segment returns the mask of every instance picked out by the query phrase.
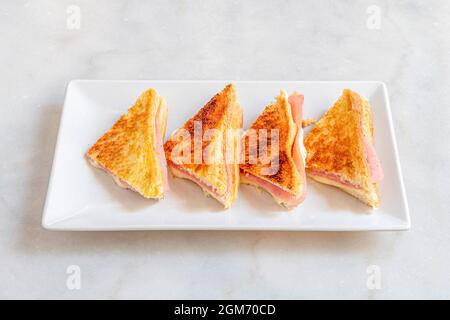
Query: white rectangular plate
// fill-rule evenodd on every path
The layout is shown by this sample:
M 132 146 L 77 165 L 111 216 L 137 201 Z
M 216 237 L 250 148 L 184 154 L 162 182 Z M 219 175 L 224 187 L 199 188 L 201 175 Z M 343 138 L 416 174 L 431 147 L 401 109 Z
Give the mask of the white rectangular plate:
M 152 87 L 164 96 L 169 108 L 167 136 L 179 127 L 211 98 L 216 93 L 222 89 L 228 81 L 104 81 L 76 80 L 68 84 L 42 223 L 45 228 L 56 230 L 290 230 L 351 231 L 374 230 L 406 230 L 411 226 L 397 153 L 388 97 L 385 84 L 377 82 L 252 81 L 231 81 L 236 86 L 239 100 L 244 110 L 244 129 L 252 122 L 283 88 L 289 92 L 299 91 L 305 95 L 304 116 L 318 119 L 338 98 L 344 88 L 351 88 L 368 98 L 372 105 L 375 131 L 374 143 L 386 177 L 380 184 L 381 206 L 374 211 L 353 197 L 333 187 L 308 180 L 308 194 L 305 202 L 290 212 L 275 204 L 269 195 L 252 187 L 241 185 L 238 200 L 229 210 L 224 210 L 218 202 L 204 196 L 200 188 L 190 181 L 173 178 L 169 180 L 171 190 L 162 201 L 147 200 L 132 191 L 119 188 L 106 173 L 89 165 L 83 154 L 134 102 L 145 89 Z

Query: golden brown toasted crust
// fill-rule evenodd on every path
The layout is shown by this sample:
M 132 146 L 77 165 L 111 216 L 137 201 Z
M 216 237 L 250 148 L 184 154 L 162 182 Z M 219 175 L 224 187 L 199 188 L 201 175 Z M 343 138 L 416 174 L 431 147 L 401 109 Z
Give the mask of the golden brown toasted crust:
M 308 119 L 303 119 L 302 122 L 302 128 L 305 128 L 317 122 L 316 119 L 312 118 L 306 118 Z
M 217 194 L 224 199 L 223 203 L 225 207 L 229 207 L 236 198 L 239 179 L 238 161 L 231 163 L 225 161 L 226 147 L 227 143 L 233 144 L 236 149 L 239 145 L 241 140 L 235 139 L 227 142 L 226 133 L 226 129 L 238 129 L 242 128 L 242 109 L 237 101 L 235 88 L 232 84 L 228 84 L 221 92 L 216 95 L 178 130 L 172 136 L 164 145 L 166 156 L 169 166 L 174 166 L 175 161 L 172 157 L 175 147 L 179 150 L 184 148 L 179 146 L 183 143 L 190 143 L 190 160 L 178 165 L 186 171 L 213 186 Z M 210 155 L 210 159 L 218 159 L 212 163 L 205 163 L 204 159 L 199 163 L 195 163 L 194 152 L 195 148 L 194 135 L 194 128 L 195 122 L 200 122 L 202 126 L 202 130 L 203 134 L 212 129 L 216 129 L 218 134 L 214 135 L 208 140 L 202 139 L 201 144 L 201 155 L 206 154 Z M 191 139 L 187 142 L 176 138 L 179 134 L 181 130 L 188 133 Z M 228 188 L 228 178 L 230 178 L 231 184 L 230 191 Z M 227 172 L 227 165 L 231 176 Z
M 137 100 L 135 104 L 89 149 L 86 155 L 94 165 L 99 166 L 118 178 L 127 185 L 147 198 L 161 198 L 164 193 L 162 168 L 160 166 L 156 144 L 156 116 L 160 113 L 160 122 L 163 127 L 162 130 L 165 130 L 167 107 L 163 98 L 153 89 L 149 89 L 142 94 Z
M 375 206 L 379 205 L 379 198 L 377 192 L 377 185 L 371 182 L 369 167 L 364 150 L 362 134 L 365 134 L 371 141 L 373 133 L 373 128 L 370 107 L 367 101 L 357 93 L 345 88 L 342 95 L 334 105 L 324 115 L 306 137 L 304 143 L 307 151 L 306 168 L 308 175 L 313 176 L 312 171 L 319 171 L 333 174 L 350 183 L 358 186 L 363 194 L 359 198 L 370 205 Z M 317 181 L 324 182 L 326 179 L 318 177 Z M 369 199 L 366 202 L 363 198 Z
M 307 157 L 306 164 L 307 168 L 320 170 L 337 174 L 344 179 L 350 182 L 362 182 L 369 174 L 364 155 L 364 150 L 360 132 L 361 128 L 362 106 L 362 101 L 352 98 L 353 93 L 349 90 L 344 90 L 343 94 L 331 109 L 330 108 L 305 138 L 305 146 L 307 150 Z
M 245 158 L 239 169 L 246 172 L 268 181 L 291 193 L 295 196 L 299 195 L 301 191 L 301 182 L 300 175 L 293 159 L 292 150 L 294 139 L 297 132 L 297 127 L 292 117 L 291 109 L 286 92 L 282 91 L 280 95 L 277 97 L 275 102 L 268 105 L 247 131 L 244 137 Z M 252 143 L 249 137 L 250 133 L 258 137 L 254 140 L 258 141 L 261 133 L 261 129 L 267 129 L 267 154 L 271 161 L 277 162 L 277 156 L 279 166 L 277 172 L 269 172 L 273 174 L 268 174 L 270 165 L 266 159 L 264 162 L 252 163 L 250 153 L 250 144 Z M 271 135 L 270 131 L 276 129 L 279 133 L 279 149 L 278 154 L 271 154 L 272 146 Z M 264 153 L 259 143 L 253 150 L 259 150 L 257 154 Z

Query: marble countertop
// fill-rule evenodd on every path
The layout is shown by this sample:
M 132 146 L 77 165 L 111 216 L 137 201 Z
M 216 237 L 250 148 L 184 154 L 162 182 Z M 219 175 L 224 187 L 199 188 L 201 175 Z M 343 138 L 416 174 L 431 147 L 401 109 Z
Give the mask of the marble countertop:
M 116 1 L 5 1 L 0 8 L 1 43 L 0 116 L 0 298 L 213 298 L 390 298 L 450 298 L 450 168 L 450 95 L 448 91 L 450 84 L 450 3 L 444 0 L 419 3 L 412 1 L 289 1 L 282 5 L 277 1 Z M 386 81 L 390 95 L 394 123 L 412 219 L 412 229 L 406 232 L 349 233 L 237 232 L 49 232 L 40 227 L 42 214 L 66 84 L 74 78 L 103 79 L 369 80 Z M 81 281 L 79 288 L 71 282 L 76 274 Z

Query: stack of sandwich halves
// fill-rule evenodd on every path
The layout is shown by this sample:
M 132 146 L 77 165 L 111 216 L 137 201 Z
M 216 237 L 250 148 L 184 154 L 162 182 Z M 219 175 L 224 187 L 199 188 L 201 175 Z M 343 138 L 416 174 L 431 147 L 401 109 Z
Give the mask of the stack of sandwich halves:
M 152 88 L 140 95 L 135 104 L 87 151 L 87 157 L 92 164 L 110 173 L 119 186 L 133 190 L 147 198 L 161 199 L 169 189 L 167 173 L 167 166 L 171 168 L 172 175 L 193 181 L 208 195 L 220 202 L 225 208 L 229 208 L 237 198 L 239 183 L 250 184 L 269 193 L 277 203 L 289 209 L 294 208 L 305 200 L 307 187 L 306 175 L 320 182 L 340 188 L 372 207 L 378 207 L 380 203 L 377 184 L 382 179 L 383 174 L 372 143 L 373 131 L 371 111 L 368 101 L 355 92 L 346 89 L 338 100 L 315 125 L 304 139 L 302 123 L 303 94 L 295 92 L 289 95 L 284 90 L 268 105 L 246 131 L 242 131 L 242 109 L 237 99 L 236 89 L 229 83 L 222 91 L 218 93 L 163 144 L 168 110 L 163 97 Z

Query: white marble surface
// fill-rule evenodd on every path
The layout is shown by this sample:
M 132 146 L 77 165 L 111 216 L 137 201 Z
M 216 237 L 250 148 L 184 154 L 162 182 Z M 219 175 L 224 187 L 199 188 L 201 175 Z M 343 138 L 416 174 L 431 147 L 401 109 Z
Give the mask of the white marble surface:
M 0 98 L 0 298 L 392 298 L 450 298 L 450 195 L 450 125 L 449 61 L 450 49 L 450 3 L 446 1 L 337 1 L 287 1 L 281 6 L 275 1 L 83 1 L 49 1 L 2 1 L 0 8 Z M 48 232 L 40 224 L 66 83 L 73 78 L 106 79 L 196 79 L 381 80 L 387 82 L 412 218 L 412 228 L 409 232 L 363 233 L 198 232 L 130 232 L 78 233 Z M 77 264 L 82 270 L 82 286 L 80 290 L 68 290 L 66 286 L 66 267 Z M 366 286 L 366 267 L 377 264 L 381 270 L 381 290 L 369 290 Z M 72 3 L 81 8 L 81 29 L 70 30 L 66 28 L 67 8 Z M 378 5 L 381 10 L 381 29 L 367 29 L 368 5 Z

